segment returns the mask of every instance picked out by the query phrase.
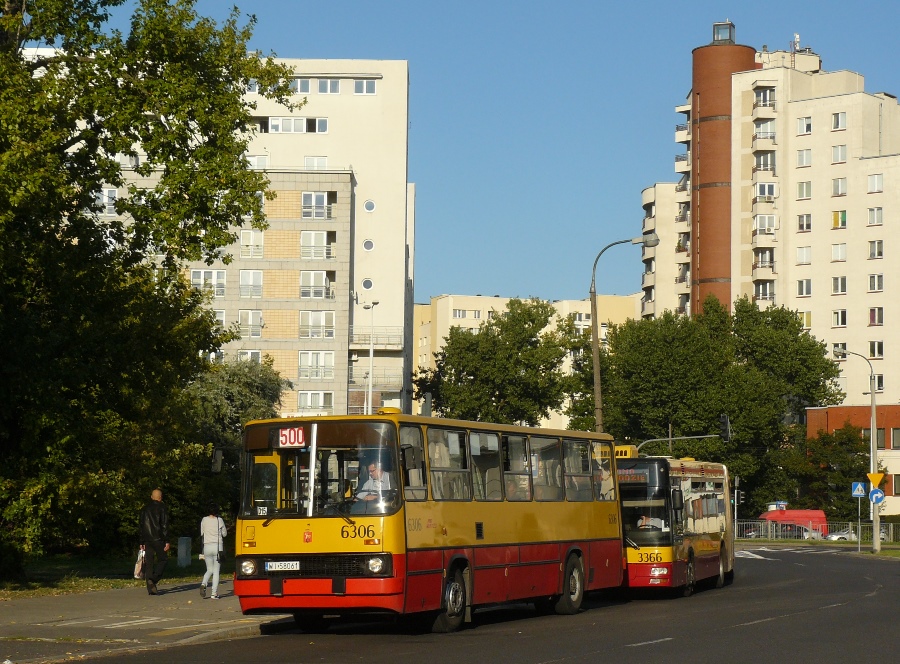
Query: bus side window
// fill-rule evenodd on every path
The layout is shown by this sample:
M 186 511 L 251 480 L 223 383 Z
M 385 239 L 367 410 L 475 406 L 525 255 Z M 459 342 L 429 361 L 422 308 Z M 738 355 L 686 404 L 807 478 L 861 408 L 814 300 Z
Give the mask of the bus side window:
M 566 498 L 570 501 L 589 501 L 593 500 L 591 485 L 590 462 L 590 442 L 582 440 L 563 439 L 563 450 Z
M 431 467 L 432 493 L 434 500 L 471 500 L 471 475 L 468 467 L 465 431 L 429 428 L 427 435 Z
M 405 474 L 404 481 L 404 496 L 406 500 L 425 500 L 427 496 L 427 491 L 422 434 L 420 428 L 415 426 L 401 426 L 400 431 L 400 445 L 403 458 L 403 466 Z
M 560 464 L 560 443 L 558 439 L 533 436 L 530 439 L 533 467 L 534 489 L 535 499 L 539 501 L 559 501 L 563 499 L 562 482 L 562 472 Z
M 612 450 L 609 443 L 595 440 L 592 444 L 592 460 L 594 491 L 595 498 L 598 500 L 615 500 L 615 487 L 611 471 L 611 460 Z
M 507 501 L 530 501 L 532 492 L 531 487 L 531 477 L 527 439 L 523 436 L 502 436 L 502 457 L 504 488 Z
M 489 433 L 469 432 L 470 453 L 473 468 L 474 498 L 479 501 L 497 501 L 502 499 L 500 472 L 500 461 L 499 438 L 497 434 Z

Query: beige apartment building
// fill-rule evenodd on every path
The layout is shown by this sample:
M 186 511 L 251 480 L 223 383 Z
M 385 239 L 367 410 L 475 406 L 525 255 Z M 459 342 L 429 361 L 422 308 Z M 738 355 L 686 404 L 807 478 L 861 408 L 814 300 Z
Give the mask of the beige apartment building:
M 858 354 L 842 361 L 841 386 L 847 396 L 843 406 L 868 406 L 870 373 L 875 375 L 877 403 L 900 403 L 900 374 L 891 371 L 900 350 L 900 308 L 889 300 L 890 290 L 900 284 L 900 244 L 897 240 L 900 221 L 900 107 L 894 94 L 865 91 L 863 75 L 848 71 L 824 71 L 819 56 L 795 35 L 789 51 L 771 51 L 736 44 L 733 23 L 715 23 L 712 43 L 693 50 L 692 87 L 685 103 L 674 108 L 684 119 L 675 129 L 675 140 L 685 151 L 675 157 L 676 184 L 656 184 L 643 190 L 644 232 L 655 230 L 662 240 L 651 255 L 644 254 L 643 315 L 650 318 L 667 309 L 691 314 L 711 293 L 727 304 L 744 295 L 766 306 L 782 306 L 798 311 L 811 334 L 835 348 Z M 900 513 L 900 431 L 878 420 L 880 460 L 889 470 L 885 513 Z
M 293 389 L 282 395 L 282 415 L 351 414 L 389 405 L 409 412 L 411 389 L 415 188 L 407 179 L 409 65 L 404 61 L 283 59 L 296 75 L 291 82 L 298 100 L 305 97 L 308 103 L 293 114 L 259 94 L 252 84 L 246 95 L 258 105 L 255 112 L 258 131 L 247 152 L 252 167 L 266 170 L 275 199 L 266 202 L 267 231 L 242 230 L 230 264 L 188 265 L 192 283 L 213 293 L 213 309 L 224 326 L 239 324 L 242 338 L 223 349 L 226 356 L 255 361 L 270 355 L 278 372 L 293 383 Z
M 496 296 L 445 295 L 432 297 L 429 304 L 416 304 L 414 314 L 415 346 L 414 370 L 421 368 L 435 368 L 434 353 L 441 349 L 452 327 L 462 327 L 475 330 L 495 315 L 503 312 L 511 298 Z M 606 343 L 606 336 L 609 324 L 620 324 L 640 317 L 641 293 L 626 296 L 597 295 L 597 306 L 601 322 L 599 331 L 601 343 Z M 551 302 L 561 318 L 573 316 L 576 327 L 590 334 L 592 318 L 589 299 L 579 300 L 559 300 Z M 564 429 L 568 426 L 568 418 L 561 413 L 555 412 L 547 419 L 541 422 L 541 426 Z

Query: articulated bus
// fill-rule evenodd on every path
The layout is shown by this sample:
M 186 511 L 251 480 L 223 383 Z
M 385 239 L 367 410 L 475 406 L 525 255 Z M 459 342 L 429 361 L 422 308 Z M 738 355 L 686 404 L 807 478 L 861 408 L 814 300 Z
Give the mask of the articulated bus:
M 698 581 L 708 579 L 719 587 L 730 581 L 734 572 L 734 527 L 728 471 L 722 464 L 667 457 L 638 457 L 635 446 L 618 446 L 616 450 L 616 462 L 622 508 L 622 522 L 627 562 L 626 587 L 670 588 L 679 594 L 690 595 Z
M 585 591 L 619 587 L 625 577 L 613 442 L 608 434 L 542 429 L 403 415 L 385 408 L 374 415 L 291 418 L 251 422 L 245 427 L 242 503 L 236 528 L 237 550 L 234 587 L 244 614 L 292 613 L 300 627 L 314 631 L 326 627 L 332 615 L 370 614 L 414 615 L 436 632 L 454 631 L 470 618 L 474 607 L 513 601 L 531 601 L 543 610 L 569 615 L 579 610 Z

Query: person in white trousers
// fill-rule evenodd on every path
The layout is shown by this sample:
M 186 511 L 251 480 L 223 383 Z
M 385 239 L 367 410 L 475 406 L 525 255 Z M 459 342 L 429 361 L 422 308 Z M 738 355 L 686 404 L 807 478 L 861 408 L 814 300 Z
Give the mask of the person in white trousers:
M 207 587 L 211 577 L 212 585 L 210 599 L 219 599 L 218 590 L 220 575 L 220 566 L 219 553 L 224 551 L 224 539 L 227 534 L 227 530 L 223 521 L 218 515 L 218 510 L 214 505 L 210 505 L 209 515 L 203 518 L 200 525 L 203 554 L 206 566 L 206 570 L 201 583 L 201 596 L 205 599 L 207 595 Z

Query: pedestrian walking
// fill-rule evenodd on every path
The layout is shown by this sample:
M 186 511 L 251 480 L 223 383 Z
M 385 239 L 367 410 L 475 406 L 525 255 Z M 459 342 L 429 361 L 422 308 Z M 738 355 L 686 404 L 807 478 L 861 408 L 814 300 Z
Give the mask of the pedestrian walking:
M 201 583 L 201 596 L 205 599 L 207 595 L 207 588 L 210 578 L 212 581 L 210 599 L 219 599 L 218 590 L 220 575 L 220 568 L 224 546 L 224 539 L 227 534 L 227 530 L 223 520 L 219 516 L 217 507 L 211 504 L 209 508 L 209 514 L 201 520 L 200 528 L 201 532 L 203 555 L 206 566 L 206 570 Z
M 159 595 L 157 585 L 160 581 L 166 566 L 170 546 L 168 540 L 168 512 L 162 501 L 163 494 L 159 488 L 152 490 L 150 501 L 145 505 L 140 514 L 140 546 L 145 552 L 144 566 L 146 586 L 149 595 Z

